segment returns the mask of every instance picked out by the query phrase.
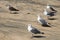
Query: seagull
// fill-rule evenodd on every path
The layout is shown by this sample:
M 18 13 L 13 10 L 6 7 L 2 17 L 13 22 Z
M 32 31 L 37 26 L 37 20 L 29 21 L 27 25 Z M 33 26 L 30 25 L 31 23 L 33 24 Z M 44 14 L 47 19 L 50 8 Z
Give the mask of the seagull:
M 48 9 L 44 9 L 44 12 L 43 12 L 45 16 L 46 14 L 47 18 L 51 17 L 55 15 L 55 12 L 47 10 Z
M 10 11 L 11 14 L 12 10 L 14 12 L 20 11 L 19 10 L 10 5 L 6 5 L 7 7 Z
M 37 19 L 39 23 L 43 26 L 50 27 L 49 23 L 50 24 L 51 23 L 46 22 L 42 17 L 38 15 L 38 18 Z
M 46 8 L 51 10 L 52 11 L 57 12 L 51 5 L 47 4 Z
M 33 34 L 43 34 L 45 33 L 41 32 L 30 24 L 28 24 L 28 28 L 27 28 L 29 33 L 30 31 L 32 34 L 33 37 Z

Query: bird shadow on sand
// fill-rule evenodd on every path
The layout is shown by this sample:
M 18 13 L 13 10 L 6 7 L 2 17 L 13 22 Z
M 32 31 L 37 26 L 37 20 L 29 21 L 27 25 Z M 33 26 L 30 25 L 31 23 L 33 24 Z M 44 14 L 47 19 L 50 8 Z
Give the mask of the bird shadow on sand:
M 20 14 L 17 12 L 13 12 L 15 13 L 9 13 L 12 14 Z
M 46 38 L 46 36 L 33 36 L 33 38 Z
M 49 25 L 41 25 L 44 27 L 52 27 Z
M 47 20 L 57 20 L 57 18 L 50 18 Z

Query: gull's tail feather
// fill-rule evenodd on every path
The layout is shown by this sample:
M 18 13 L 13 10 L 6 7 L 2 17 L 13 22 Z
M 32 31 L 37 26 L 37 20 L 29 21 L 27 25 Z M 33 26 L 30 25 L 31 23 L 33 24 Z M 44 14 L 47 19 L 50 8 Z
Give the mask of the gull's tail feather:
M 50 24 L 51 23 L 46 23 L 48 24 L 42 24 L 42 26 L 47 27 L 51 27 Z

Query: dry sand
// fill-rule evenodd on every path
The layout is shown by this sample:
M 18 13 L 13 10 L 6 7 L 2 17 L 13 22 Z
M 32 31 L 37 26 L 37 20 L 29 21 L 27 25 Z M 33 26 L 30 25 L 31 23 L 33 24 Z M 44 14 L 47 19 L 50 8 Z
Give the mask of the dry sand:
M 60 40 L 60 3 L 59 5 L 60 1 L 60 0 L 24 0 L 26 1 L 22 0 L 17 0 L 17 3 L 16 0 L 15 1 L 13 0 L 6 0 L 8 1 L 1 0 L 0 3 L 0 40 Z M 56 16 L 53 17 L 57 19 L 53 20 L 47 20 L 46 16 L 43 15 L 43 10 L 48 2 L 50 4 L 54 7 L 54 9 L 55 7 L 58 12 L 57 11 Z M 42 35 L 42 34 L 37 35 L 40 37 L 36 37 L 32 39 L 31 38 L 31 32 L 30 34 L 27 30 L 27 24 L 31 24 L 37 28 L 41 31 L 45 33 L 45 34 Z M 47 21 L 53 25 L 55 26 L 49 27 L 42 27 L 37 21 L 37 17 L 38 13 L 40 15 Z M 8 5 L 6 4 L 11 4 L 15 7 L 21 11 L 17 12 L 20 14 L 10 14 L 9 10 L 7 9 L 5 5 Z M 29 13 L 31 14 L 26 14 Z

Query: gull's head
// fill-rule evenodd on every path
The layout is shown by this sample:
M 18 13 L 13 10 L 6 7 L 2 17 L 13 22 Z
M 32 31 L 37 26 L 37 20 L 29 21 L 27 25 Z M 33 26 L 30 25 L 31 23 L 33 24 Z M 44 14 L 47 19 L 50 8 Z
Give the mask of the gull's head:
M 32 28 L 32 25 L 30 24 L 28 24 L 28 28 Z
M 31 31 L 32 29 L 32 25 L 30 24 L 28 24 L 28 31 Z
M 47 11 L 48 10 L 44 9 L 44 15 L 47 15 Z
M 47 4 L 47 8 L 50 8 L 50 6 L 51 5 Z
M 7 9 L 8 8 L 12 6 L 9 4 L 6 5 Z
M 40 20 L 41 18 L 41 16 L 37 15 L 38 16 L 37 20 Z

